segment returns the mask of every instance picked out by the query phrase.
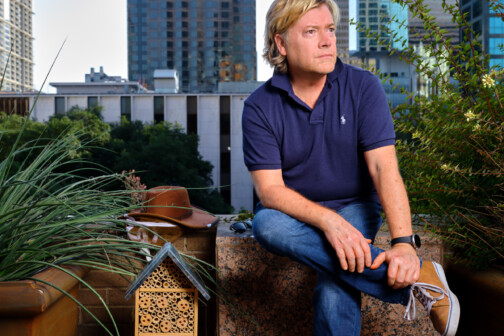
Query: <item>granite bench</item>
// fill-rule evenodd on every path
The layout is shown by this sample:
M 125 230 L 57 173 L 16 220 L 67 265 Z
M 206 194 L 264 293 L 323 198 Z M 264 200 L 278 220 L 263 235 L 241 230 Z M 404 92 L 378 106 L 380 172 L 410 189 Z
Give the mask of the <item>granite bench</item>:
M 316 275 L 313 270 L 283 257 L 279 257 L 268 252 L 255 241 L 250 230 L 242 234 L 237 234 L 229 229 L 230 221 L 225 219 L 218 224 L 216 239 L 216 265 L 226 283 L 221 283 L 235 299 L 244 314 L 237 314 L 222 301 L 218 302 L 218 336 L 234 336 L 239 335 L 304 336 L 312 334 L 312 318 L 311 295 L 316 283 Z M 361 335 L 437 335 L 423 307 L 417 302 L 417 319 L 411 322 L 403 318 L 405 309 L 402 305 L 384 303 L 363 293 L 362 300 L 362 326 Z M 419 252 L 420 257 L 442 263 L 443 249 L 441 241 L 433 238 L 421 231 L 415 230 L 422 237 L 423 245 Z M 385 249 L 390 245 L 389 233 L 382 229 L 376 238 L 375 245 Z

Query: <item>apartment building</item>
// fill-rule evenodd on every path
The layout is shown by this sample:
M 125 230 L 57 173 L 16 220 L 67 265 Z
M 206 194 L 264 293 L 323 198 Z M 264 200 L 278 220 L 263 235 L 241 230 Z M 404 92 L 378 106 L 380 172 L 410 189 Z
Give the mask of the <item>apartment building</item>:
M 0 70 L 5 72 L 3 86 L 0 91 L 24 92 L 33 90 L 33 60 L 32 7 L 32 0 L 0 0 Z
M 139 81 L 149 89 L 153 89 L 153 75 L 156 69 L 172 69 L 177 71 L 179 75 L 181 92 L 217 92 L 218 82 L 256 81 L 256 58 L 255 43 L 256 29 L 255 24 L 256 0 L 128 0 L 128 80 Z

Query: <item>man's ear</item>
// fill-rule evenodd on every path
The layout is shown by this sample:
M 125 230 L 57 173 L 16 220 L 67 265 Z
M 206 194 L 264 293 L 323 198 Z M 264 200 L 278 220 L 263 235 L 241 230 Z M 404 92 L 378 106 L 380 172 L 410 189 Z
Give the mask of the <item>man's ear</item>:
M 275 43 L 280 54 L 280 55 L 285 56 L 287 55 L 286 44 L 284 37 L 280 34 L 275 34 L 274 38 L 275 42 Z

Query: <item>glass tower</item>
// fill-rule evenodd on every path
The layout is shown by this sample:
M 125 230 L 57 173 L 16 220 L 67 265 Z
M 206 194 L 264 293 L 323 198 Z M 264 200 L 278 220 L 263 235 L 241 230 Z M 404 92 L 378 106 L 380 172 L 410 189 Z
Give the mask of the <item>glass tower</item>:
M 504 51 L 498 45 L 504 45 L 504 23 L 503 18 L 499 16 L 499 14 L 490 9 L 487 1 L 475 0 L 461 0 L 460 3 L 462 11 L 466 16 L 466 20 L 470 23 L 475 35 L 479 35 L 479 38 L 485 52 L 490 55 L 490 67 L 498 65 L 504 69 Z
M 215 92 L 219 81 L 247 81 L 256 80 L 255 21 L 255 0 L 128 0 L 128 66 L 129 80 L 142 82 L 148 89 L 153 89 L 153 74 L 155 69 L 174 69 L 178 71 L 181 92 Z
M 408 9 L 390 0 L 359 0 L 358 17 L 358 21 L 367 27 L 371 33 L 380 37 L 383 41 L 392 42 L 391 48 L 402 50 L 403 48 L 402 42 L 397 43 L 391 40 L 391 32 L 395 33 L 397 38 L 408 41 Z M 387 45 L 379 45 L 375 39 L 366 37 L 365 32 L 360 32 L 358 36 L 358 42 L 357 46 L 360 54 L 364 53 L 385 52 L 389 52 Z M 396 20 L 406 24 L 402 25 L 395 22 Z
M 0 0 L 0 71 L 5 71 L 5 77 L 3 80 L 3 85 L 0 89 L 2 91 L 9 91 L 20 92 L 33 90 L 33 46 L 32 23 L 32 0 Z

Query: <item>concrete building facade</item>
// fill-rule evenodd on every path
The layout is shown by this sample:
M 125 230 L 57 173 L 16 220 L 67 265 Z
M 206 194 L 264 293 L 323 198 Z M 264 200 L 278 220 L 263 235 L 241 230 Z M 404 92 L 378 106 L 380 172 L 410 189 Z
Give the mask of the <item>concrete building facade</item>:
M 0 89 L 2 91 L 24 92 L 33 90 L 33 45 L 32 22 L 32 0 L 0 0 L 0 71 L 5 71 L 5 76 L 3 85 Z

